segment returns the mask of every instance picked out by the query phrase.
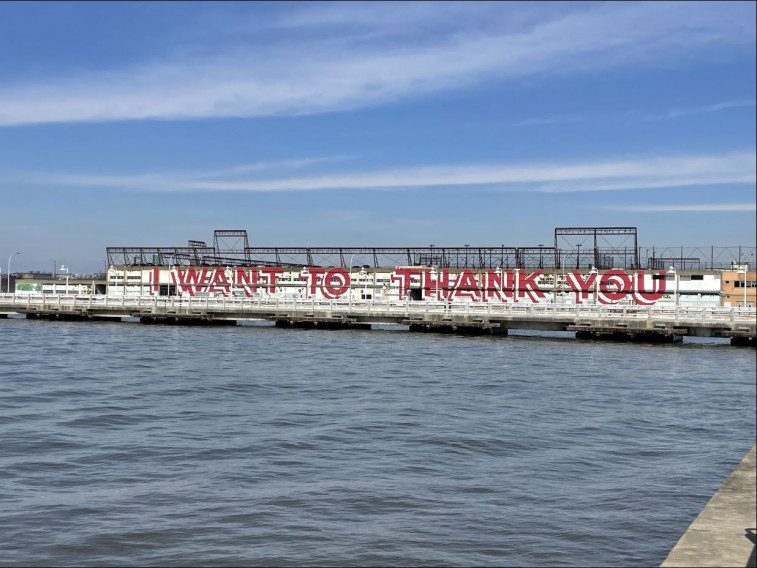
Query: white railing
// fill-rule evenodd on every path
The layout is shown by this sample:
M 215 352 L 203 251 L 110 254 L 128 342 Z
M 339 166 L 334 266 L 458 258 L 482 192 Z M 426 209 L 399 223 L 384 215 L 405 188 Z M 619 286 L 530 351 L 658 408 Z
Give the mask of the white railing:
M 250 315 L 277 313 L 284 315 L 326 313 L 337 315 L 404 317 L 431 315 L 500 317 L 554 321 L 589 319 L 623 319 L 632 320 L 647 319 L 705 325 L 709 322 L 733 322 L 756 323 L 757 311 L 754 307 L 696 307 L 664 305 L 649 306 L 585 304 L 467 303 L 452 303 L 436 301 L 325 300 L 311 299 L 196 297 L 184 297 L 79 295 L 36 295 L 0 294 L 0 309 L 25 308 L 49 309 L 62 308 L 87 310 L 108 307 L 113 310 L 146 311 L 159 315 L 175 312 L 188 313 L 210 311 L 217 313 L 246 313 Z

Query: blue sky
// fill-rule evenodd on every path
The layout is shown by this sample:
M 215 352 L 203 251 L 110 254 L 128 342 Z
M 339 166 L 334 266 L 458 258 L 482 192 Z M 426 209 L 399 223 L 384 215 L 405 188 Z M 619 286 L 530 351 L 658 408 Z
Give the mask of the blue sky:
M 101 268 L 106 246 L 173 246 L 191 239 L 211 241 L 213 229 L 248 229 L 253 246 L 314 246 L 533 246 L 550 243 L 555 226 L 637 226 L 640 246 L 755 246 L 755 2 L 488 3 L 21 3 L 0 2 L 0 265 L 5 273 L 8 255 L 19 250 L 11 269 L 51 269 L 51 257 L 81 273 Z

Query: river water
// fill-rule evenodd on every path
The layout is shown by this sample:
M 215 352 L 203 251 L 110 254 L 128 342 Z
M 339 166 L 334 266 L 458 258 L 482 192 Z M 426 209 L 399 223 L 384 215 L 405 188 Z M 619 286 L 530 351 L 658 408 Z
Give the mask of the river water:
M 397 330 L 351 331 L 292 330 L 258 326 L 208 328 L 147 326 L 127 323 L 44 322 L 0 319 L 0 564 L 91 565 L 575 565 L 657 566 L 755 440 L 755 350 L 732 347 L 714 340 L 671 345 L 613 344 L 543 336 L 471 337 L 411 333 Z

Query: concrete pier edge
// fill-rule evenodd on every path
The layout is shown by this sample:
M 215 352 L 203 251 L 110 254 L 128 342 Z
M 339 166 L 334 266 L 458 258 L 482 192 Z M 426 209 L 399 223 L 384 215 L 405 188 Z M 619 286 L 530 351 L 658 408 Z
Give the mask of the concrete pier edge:
M 663 562 L 660 568 L 683 567 L 738 567 L 755 566 L 755 528 L 757 524 L 757 499 L 756 446 L 754 445 L 730 475 L 722 484 L 704 508 L 694 520 Z

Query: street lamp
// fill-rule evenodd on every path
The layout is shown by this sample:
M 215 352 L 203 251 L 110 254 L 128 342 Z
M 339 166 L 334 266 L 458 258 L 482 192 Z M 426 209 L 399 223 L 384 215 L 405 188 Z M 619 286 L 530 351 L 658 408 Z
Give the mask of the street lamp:
M 561 260 L 560 265 L 562 269 L 562 279 L 561 288 L 565 286 L 566 281 L 565 264 L 566 258 L 569 253 L 567 250 L 562 256 Z M 554 303 L 557 304 L 557 292 L 556 277 L 553 285 L 553 289 Z
M 438 276 L 436 269 L 432 266 L 429 273 L 432 278 L 434 279 L 436 292 L 435 296 L 435 300 L 439 301 L 439 291 L 438 280 L 437 276 Z
M 671 274 L 673 279 L 673 290 L 674 306 L 678 306 L 677 285 L 677 274 L 675 269 L 672 265 L 667 272 L 667 274 Z
M 592 265 L 591 274 L 594 275 L 593 281 L 594 279 L 594 285 L 593 304 L 596 305 L 597 303 L 597 288 L 598 284 L 597 279 L 598 271 L 596 267 Z
M 580 250 L 581 244 L 577 244 L 577 249 L 576 268 L 577 270 L 580 269 Z
M 747 266 L 744 266 L 738 270 L 737 273 L 740 274 L 743 272 L 744 276 L 744 298 L 743 307 L 746 308 L 747 306 Z
M 355 253 L 352 253 L 350 257 L 349 266 L 349 293 L 348 297 L 351 302 L 352 299 L 352 266 L 354 258 Z
M 361 300 L 366 299 L 365 288 L 365 281 L 367 277 L 368 273 L 367 269 L 367 265 L 363 265 L 360 269 L 359 274 L 363 281 L 363 285 L 361 288 Z M 370 292 L 370 299 L 373 300 L 374 290 L 372 283 L 370 286 L 371 289 Z
M 60 268 L 61 271 L 65 271 L 66 275 L 66 282 L 65 293 L 67 296 L 69 289 L 69 268 L 64 265 L 61 265 Z
M 304 276 L 305 284 L 305 295 L 302 297 L 305 298 L 309 295 L 308 289 L 309 283 L 310 285 L 309 276 L 310 272 L 307 266 L 302 268 L 301 275 Z
M 171 291 L 172 267 L 175 262 L 176 253 L 175 252 L 170 255 L 169 260 L 168 272 L 167 279 L 167 296 L 171 296 Z
M 10 268 L 11 260 L 14 255 L 18 255 L 22 254 L 19 252 L 15 252 L 17 253 L 13 253 L 9 256 L 8 263 L 8 277 L 7 293 L 11 293 L 10 281 L 11 273 Z

